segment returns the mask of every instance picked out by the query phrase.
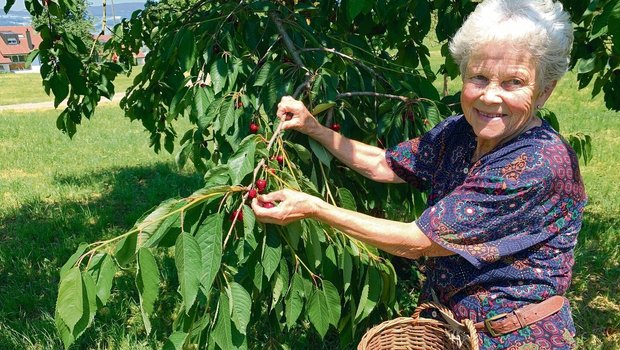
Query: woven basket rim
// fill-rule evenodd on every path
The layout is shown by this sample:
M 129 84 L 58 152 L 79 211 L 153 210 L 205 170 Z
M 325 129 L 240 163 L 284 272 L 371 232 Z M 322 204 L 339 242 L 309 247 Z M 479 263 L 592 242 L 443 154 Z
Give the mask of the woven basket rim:
M 385 343 L 384 338 L 391 339 L 392 335 L 399 336 L 399 343 L 403 340 L 402 334 L 406 332 L 405 328 L 423 327 L 427 327 L 429 332 L 437 332 L 439 329 L 446 334 L 453 334 L 464 340 L 468 349 L 475 350 L 479 349 L 477 334 L 473 321 L 469 319 L 465 319 L 462 321 L 455 320 L 452 312 L 443 305 L 435 303 L 424 303 L 417 307 L 413 315 L 409 317 L 403 316 L 385 321 L 367 330 L 358 345 L 358 350 L 363 350 L 376 349 L 369 347 L 376 338 L 380 337 L 381 349 L 393 348 L 389 346 L 384 347 Z M 445 317 L 452 317 L 452 322 L 460 328 L 457 328 L 449 323 L 432 318 L 419 317 L 424 310 L 433 309 L 441 310 Z M 450 349 L 447 344 L 436 343 L 432 349 Z M 412 343 L 412 347 L 406 346 L 407 349 L 422 349 L 419 347 L 415 347 Z M 400 349 L 405 347 L 397 347 Z

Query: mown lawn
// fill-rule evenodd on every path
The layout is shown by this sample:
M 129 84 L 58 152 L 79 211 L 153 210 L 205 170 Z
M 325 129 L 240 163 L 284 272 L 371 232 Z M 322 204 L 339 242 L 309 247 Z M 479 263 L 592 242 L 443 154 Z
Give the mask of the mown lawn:
M 0 349 L 61 349 L 61 344 L 55 334 L 53 320 L 59 268 L 75 250 L 79 242 L 92 242 L 117 235 L 129 229 L 140 215 L 166 198 L 187 195 L 201 185 L 201 178 L 189 170 L 179 171 L 174 164 L 174 156 L 165 153 L 157 155 L 148 147 L 148 136 L 139 124 L 128 121 L 117 106 L 100 107 L 93 121 L 86 121 L 72 140 L 55 129 L 56 111 L 0 113 L 0 285 Z M 582 132 L 592 135 L 594 158 L 589 166 L 581 166 L 590 199 L 577 249 L 573 283 L 570 293 L 581 349 L 616 349 L 620 348 L 620 211 L 619 163 L 620 159 L 620 114 L 606 111 L 600 99 L 590 100 L 588 91 L 576 91 L 574 76 L 569 76 L 559 86 L 547 106 L 558 114 L 563 134 Z M 128 274 L 119 276 L 110 305 L 98 312 L 94 326 L 83 335 L 75 349 L 149 349 L 158 346 L 153 340 L 145 337 L 136 303 L 133 282 Z M 178 129 L 181 134 L 188 125 L 183 125 Z M 26 87 L 27 81 L 15 84 Z
M 25 103 L 53 101 L 53 95 L 48 97 L 43 88 L 42 79 L 39 73 L 26 73 L 22 74 L 4 73 L 0 75 L 0 106 Z M 115 79 L 115 93 L 123 93 L 133 81 L 134 77 L 141 71 L 142 67 L 138 66 L 133 68 L 129 76 L 121 74 Z

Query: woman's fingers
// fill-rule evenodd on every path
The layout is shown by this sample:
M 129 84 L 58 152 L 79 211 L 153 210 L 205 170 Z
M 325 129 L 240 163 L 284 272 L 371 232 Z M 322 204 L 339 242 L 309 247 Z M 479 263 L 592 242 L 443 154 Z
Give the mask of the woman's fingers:
M 257 219 L 262 222 L 267 223 L 274 223 L 282 225 L 287 224 L 293 221 L 308 217 L 311 210 L 311 201 L 314 197 L 292 190 L 285 189 L 274 192 L 261 195 L 253 199 L 251 205 Z
M 303 133 L 311 132 L 316 126 L 316 121 L 303 103 L 289 96 L 283 96 L 279 104 L 276 115 L 280 119 L 282 129 L 294 129 Z

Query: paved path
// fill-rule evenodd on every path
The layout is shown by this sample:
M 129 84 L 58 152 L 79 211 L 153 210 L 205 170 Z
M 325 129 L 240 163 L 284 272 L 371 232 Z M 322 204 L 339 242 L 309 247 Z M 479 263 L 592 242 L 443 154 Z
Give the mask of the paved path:
M 49 101 L 45 102 L 27 103 L 20 104 L 4 105 L 0 105 L 0 112 L 7 111 L 20 111 L 33 110 L 50 109 L 54 109 L 53 101 Z M 105 97 L 100 100 L 99 105 L 110 103 L 118 103 L 121 98 L 125 96 L 125 92 L 121 93 L 118 93 L 113 96 L 112 100 L 109 100 Z M 58 109 L 64 108 L 66 106 L 66 102 L 62 102 L 58 107 Z

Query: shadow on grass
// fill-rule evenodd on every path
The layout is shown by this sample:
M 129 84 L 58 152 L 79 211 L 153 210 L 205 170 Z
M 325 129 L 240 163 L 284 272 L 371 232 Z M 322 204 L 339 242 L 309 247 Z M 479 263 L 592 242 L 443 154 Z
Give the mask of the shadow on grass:
M 151 167 L 140 167 L 113 169 L 105 169 L 100 172 L 76 177 L 58 177 L 54 179 L 61 188 L 69 188 L 71 193 L 78 193 L 77 199 L 57 202 L 44 198 L 23 204 L 20 208 L 0 217 L 0 349 L 11 349 L 20 348 L 29 343 L 40 344 L 44 349 L 61 346 L 55 338 L 53 319 L 58 282 L 58 270 L 82 242 L 90 243 L 115 236 L 129 230 L 141 215 L 165 199 L 173 197 L 185 197 L 202 186 L 201 176 L 180 175 L 171 165 L 159 164 Z M 28 339 L 16 340 L 15 332 Z M 53 341 L 57 345 L 51 346 L 48 341 Z
M 590 213 L 585 213 L 575 257 L 575 264 L 573 268 L 573 283 L 569 291 L 576 326 L 579 337 L 584 340 L 597 338 L 603 349 L 620 347 L 617 335 L 620 331 L 620 267 L 620 256 L 618 248 L 620 244 L 620 218 L 610 215 L 603 216 Z M 614 344 L 605 344 L 612 341 Z

